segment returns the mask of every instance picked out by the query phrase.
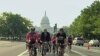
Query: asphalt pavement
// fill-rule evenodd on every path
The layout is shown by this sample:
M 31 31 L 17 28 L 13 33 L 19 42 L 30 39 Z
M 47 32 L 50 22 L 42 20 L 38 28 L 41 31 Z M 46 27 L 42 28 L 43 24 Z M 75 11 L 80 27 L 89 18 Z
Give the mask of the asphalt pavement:
M 25 42 L 8 42 L 10 41 L 7 42 L 3 41 L 5 42 L 0 42 L 0 56 L 29 56 L 28 53 L 28 51 L 26 49 Z M 82 46 L 77 46 L 73 45 L 72 48 L 72 50 L 69 54 L 67 47 L 65 50 L 64 56 L 100 56 L 100 47 L 90 47 L 90 49 L 86 48 L 88 47 Z M 49 52 L 48 51 L 47 56 L 54 56 L 53 52 Z M 38 56 L 41 56 L 41 54 L 42 53 L 38 52 Z M 57 54 L 54 55 L 57 56 Z

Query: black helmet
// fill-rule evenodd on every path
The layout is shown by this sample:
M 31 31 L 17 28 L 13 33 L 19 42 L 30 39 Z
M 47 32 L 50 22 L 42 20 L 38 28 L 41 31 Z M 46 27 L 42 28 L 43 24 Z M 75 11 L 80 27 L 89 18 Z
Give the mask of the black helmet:
M 32 29 L 31 27 L 31 31 L 35 31 L 35 30 L 34 26 Z
M 63 28 L 60 28 L 60 31 L 64 31 Z

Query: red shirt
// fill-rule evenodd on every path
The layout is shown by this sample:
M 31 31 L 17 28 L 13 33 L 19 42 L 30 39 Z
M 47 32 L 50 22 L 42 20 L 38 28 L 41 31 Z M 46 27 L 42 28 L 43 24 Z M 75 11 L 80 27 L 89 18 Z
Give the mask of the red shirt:
M 40 38 L 39 33 L 35 33 L 37 32 L 33 33 L 29 32 L 26 34 L 26 42 L 28 42 L 33 41 L 38 42 Z
M 53 36 L 51 40 L 51 41 L 54 45 L 56 42 L 56 36 Z

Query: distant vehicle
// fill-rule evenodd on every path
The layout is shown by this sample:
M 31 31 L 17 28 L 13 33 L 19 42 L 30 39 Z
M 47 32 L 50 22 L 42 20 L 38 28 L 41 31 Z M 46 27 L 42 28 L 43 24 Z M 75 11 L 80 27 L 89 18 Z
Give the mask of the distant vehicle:
M 89 41 L 89 45 L 94 46 L 98 46 L 99 48 L 100 44 L 99 40 L 95 39 L 94 39 Z
M 77 38 L 74 38 L 73 43 L 75 45 L 80 45 L 78 46 L 82 45 L 83 47 L 84 43 L 84 39 L 79 37 L 75 37 Z

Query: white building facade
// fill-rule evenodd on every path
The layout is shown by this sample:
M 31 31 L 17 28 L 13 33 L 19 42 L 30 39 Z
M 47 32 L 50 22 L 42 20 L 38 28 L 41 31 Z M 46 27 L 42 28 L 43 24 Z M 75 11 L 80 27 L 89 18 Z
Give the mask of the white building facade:
M 38 27 L 34 26 L 36 27 L 36 31 L 43 32 L 45 28 L 46 29 L 47 29 L 48 32 L 53 33 L 54 29 L 54 28 L 50 26 L 50 22 L 49 19 L 46 14 L 46 10 L 45 13 L 45 14 L 42 18 L 40 25 L 40 27 Z

